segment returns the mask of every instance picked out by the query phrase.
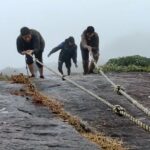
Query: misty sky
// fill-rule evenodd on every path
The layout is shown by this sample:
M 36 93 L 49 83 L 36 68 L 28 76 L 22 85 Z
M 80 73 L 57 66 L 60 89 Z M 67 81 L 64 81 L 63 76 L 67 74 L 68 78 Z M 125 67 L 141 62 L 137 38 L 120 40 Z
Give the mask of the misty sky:
M 1 58 L 0 69 L 7 67 L 22 67 L 25 65 L 25 61 L 24 56 L 18 54 L 16 47 L 16 39 L 20 32 L 20 28 L 24 26 L 31 28 L 37 29 L 42 35 L 45 39 L 46 45 L 44 52 L 44 63 L 50 63 L 57 62 L 59 52 L 56 53 L 47 58 L 47 55 L 52 48 L 56 46 L 67 38 L 71 35 L 75 37 L 75 40 L 78 46 L 78 59 L 80 62 L 81 58 L 79 45 L 81 37 L 81 34 L 86 27 L 90 25 L 94 26 L 96 31 L 99 35 L 100 39 L 100 52 L 101 54 L 99 63 L 105 63 L 109 58 L 116 57 L 132 55 L 140 55 L 150 57 L 150 0 L 1 0 L 0 9 L 0 18 L 1 22 L 0 27 L 0 37 L 1 41 L 0 44 Z

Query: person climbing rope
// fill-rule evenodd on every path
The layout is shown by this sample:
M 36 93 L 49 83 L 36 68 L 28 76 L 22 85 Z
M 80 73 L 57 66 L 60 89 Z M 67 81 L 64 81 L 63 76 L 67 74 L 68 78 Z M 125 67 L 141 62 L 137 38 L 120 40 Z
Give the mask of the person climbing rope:
M 29 68 L 31 75 L 30 77 L 35 77 L 34 68 L 34 64 L 33 57 L 31 57 L 31 55 L 35 55 L 35 58 L 39 60 L 41 62 L 43 62 L 42 55 L 44 50 L 45 44 L 45 42 L 41 34 L 37 31 L 33 29 L 29 29 L 28 27 L 22 27 L 20 30 L 20 35 L 18 36 L 16 41 L 17 47 L 18 52 L 22 55 L 25 55 L 26 57 L 26 62 Z M 40 64 L 36 62 L 37 65 L 39 70 L 40 76 L 40 78 L 44 78 L 43 71 L 43 65 Z
M 95 30 L 93 26 L 88 26 L 86 30 L 84 30 L 81 36 L 81 38 L 80 47 L 82 56 L 83 70 L 84 70 L 83 74 L 85 75 L 91 73 L 93 73 L 93 71 L 95 67 L 94 62 L 97 63 L 99 58 L 99 37 L 97 33 L 96 34 Z M 89 54 L 93 55 L 92 56 L 92 60 L 93 58 L 94 60 L 93 59 L 89 65 Z
M 77 65 L 77 45 L 75 43 L 74 37 L 71 36 L 68 38 L 63 42 L 62 43 L 55 47 L 49 52 L 48 57 L 52 54 L 58 51 L 59 50 L 61 50 L 59 55 L 58 64 L 58 68 L 59 72 L 63 75 L 63 71 L 62 66 L 63 68 L 63 63 L 65 63 L 67 70 L 67 74 L 70 75 L 71 71 L 71 59 L 72 59 L 75 65 L 75 67 L 79 67 Z

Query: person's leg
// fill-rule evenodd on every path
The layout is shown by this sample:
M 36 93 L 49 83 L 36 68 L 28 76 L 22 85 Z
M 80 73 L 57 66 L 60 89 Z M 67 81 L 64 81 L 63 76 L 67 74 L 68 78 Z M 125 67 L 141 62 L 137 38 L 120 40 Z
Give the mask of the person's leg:
M 44 78 L 43 71 L 43 66 L 42 66 L 39 68 L 40 78 Z
M 31 77 L 35 77 L 34 72 L 33 62 L 32 64 L 28 64 L 29 69 L 31 74 Z
M 94 68 L 95 70 L 95 66 L 94 62 L 97 63 L 99 58 L 99 53 L 97 51 L 96 53 L 92 53 L 93 57 L 94 60 L 91 61 L 89 67 L 89 73 L 93 73 Z
M 80 47 L 81 49 L 82 60 L 83 66 L 83 70 L 84 72 L 83 73 L 84 75 L 88 73 L 89 57 L 89 53 L 88 49 L 87 49 Z
M 29 68 L 30 74 L 31 72 L 31 77 L 35 77 L 34 70 L 33 62 L 33 58 L 31 56 L 27 55 L 26 56 L 26 62 Z
M 58 64 L 58 68 L 59 72 L 63 75 L 63 70 L 62 69 L 63 65 L 63 61 L 60 61 L 59 59 Z
M 43 65 L 39 64 L 41 63 L 36 62 L 37 65 L 39 70 L 40 76 L 40 78 L 44 78 L 43 71 Z M 39 54 L 35 54 L 35 58 L 37 59 L 42 63 L 43 63 L 42 52 L 37 53 Z
M 71 59 L 66 61 L 65 60 L 65 64 L 67 69 L 67 74 L 70 75 L 71 73 Z

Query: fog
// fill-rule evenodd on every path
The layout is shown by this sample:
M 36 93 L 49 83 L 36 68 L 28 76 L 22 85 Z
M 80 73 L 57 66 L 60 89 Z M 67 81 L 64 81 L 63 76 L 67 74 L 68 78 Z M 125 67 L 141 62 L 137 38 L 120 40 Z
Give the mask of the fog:
M 48 58 L 47 59 L 47 55 L 51 49 L 59 44 L 66 39 L 70 35 L 75 37 L 75 40 L 78 46 L 78 61 L 81 61 L 81 57 L 79 45 L 82 33 L 85 28 L 90 25 L 94 26 L 96 31 L 99 35 L 100 41 L 100 58 L 99 63 L 102 64 L 106 62 L 109 58 L 133 55 L 140 55 L 150 57 L 150 16 L 149 18 L 150 10 L 150 0 L 82 0 L 42 0 L 1 0 L 0 11 L 1 25 L 0 29 L 0 33 L 1 45 L 0 44 L 1 58 L 0 69 L 7 67 L 22 67 L 25 65 L 25 61 L 24 56 L 18 54 L 16 47 L 16 39 L 20 32 L 20 28 L 24 26 L 38 30 L 41 33 L 45 40 L 46 44 L 43 57 L 44 59 L 44 63 L 49 63 L 52 65 L 57 62 L 59 51 Z

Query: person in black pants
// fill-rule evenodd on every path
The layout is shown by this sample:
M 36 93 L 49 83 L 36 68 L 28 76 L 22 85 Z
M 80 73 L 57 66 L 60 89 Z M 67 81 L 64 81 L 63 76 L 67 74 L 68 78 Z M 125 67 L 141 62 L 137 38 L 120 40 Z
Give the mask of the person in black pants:
M 22 27 L 20 31 L 20 35 L 17 38 L 17 48 L 18 52 L 22 55 L 26 55 L 26 62 L 28 65 L 31 75 L 31 77 L 35 77 L 33 64 L 33 62 L 34 64 L 33 59 L 30 55 L 35 55 L 35 58 L 39 60 L 41 62 L 43 62 L 42 55 L 44 50 L 45 44 L 45 42 L 43 38 L 39 32 L 33 29 L 29 29 L 28 27 Z M 37 65 L 39 69 L 40 77 L 40 78 L 44 78 L 43 71 L 43 65 L 40 64 L 36 62 Z
M 83 70 L 84 71 L 83 74 L 85 75 L 91 73 L 93 73 L 93 71 L 95 67 L 94 62 L 97 63 L 97 62 L 99 58 L 99 37 L 97 33 L 96 34 L 95 30 L 93 26 L 88 26 L 86 30 L 84 30 L 81 36 L 81 38 L 80 47 L 82 56 Z M 90 63 L 89 65 L 89 54 L 93 55 L 92 56 L 92 60 L 93 59 Z
M 72 59 L 75 65 L 75 67 L 79 67 L 77 65 L 77 44 L 76 46 L 75 41 L 73 37 L 71 36 L 68 38 L 63 42 L 51 50 L 49 54 L 48 53 L 48 57 L 52 54 L 58 51 L 59 50 L 61 50 L 59 55 L 58 64 L 58 68 L 59 72 L 63 75 L 63 71 L 62 66 L 63 68 L 63 63 L 65 63 L 67 70 L 67 74 L 70 75 L 71 71 L 71 59 Z

